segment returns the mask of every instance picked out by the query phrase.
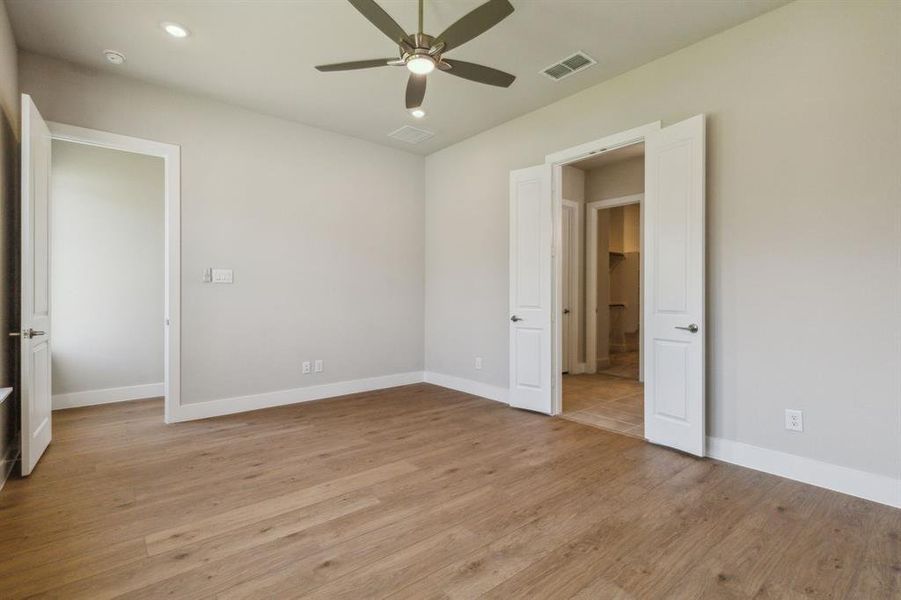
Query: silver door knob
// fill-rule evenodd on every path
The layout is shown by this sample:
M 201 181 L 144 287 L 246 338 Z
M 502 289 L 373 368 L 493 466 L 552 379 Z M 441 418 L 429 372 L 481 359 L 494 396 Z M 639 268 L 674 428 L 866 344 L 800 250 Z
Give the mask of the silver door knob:
M 26 339 L 30 339 L 34 337 L 39 336 L 45 335 L 45 331 L 36 330 L 29 328 L 23 331 L 23 335 Z
M 697 324 L 691 323 L 693 324 L 691 324 L 687 326 L 675 326 L 676 329 L 679 329 L 691 332 L 692 333 L 696 333 L 700 330 Z
M 510 319 L 512 322 L 516 322 L 524 320 L 524 319 L 519 317 L 515 315 L 513 315 Z

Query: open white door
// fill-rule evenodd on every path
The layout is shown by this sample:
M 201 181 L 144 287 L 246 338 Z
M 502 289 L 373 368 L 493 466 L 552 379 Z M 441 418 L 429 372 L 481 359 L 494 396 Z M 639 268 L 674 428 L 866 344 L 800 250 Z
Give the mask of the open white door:
M 552 315 L 552 223 L 551 165 L 542 165 L 510 172 L 510 380 L 509 401 L 511 406 L 549 414 L 553 413 L 552 398 L 553 390 L 551 321 Z
M 702 114 L 646 136 L 645 211 L 646 275 L 644 335 L 645 367 L 645 435 L 649 441 L 701 456 L 705 453 L 705 190 L 705 123 Z
M 49 243 L 51 138 L 48 128 L 29 95 L 23 93 L 21 105 L 22 114 L 21 201 L 21 390 L 21 471 L 23 476 L 30 474 L 51 440 L 51 370 L 50 263 Z

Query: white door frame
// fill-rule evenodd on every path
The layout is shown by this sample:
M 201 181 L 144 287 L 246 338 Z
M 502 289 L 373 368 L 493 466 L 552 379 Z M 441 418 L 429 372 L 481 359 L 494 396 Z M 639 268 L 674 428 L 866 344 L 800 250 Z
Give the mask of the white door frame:
M 569 294 L 571 299 L 570 305 L 568 341 L 568 363 L 562 366 L 571 374 L 577 374 L 583 371 L 584 367 L 579 360 L 579 347 L 578 343 L 580 330 L 579 325 L 581 317 L 581 301 L 582 267 L 581 263 L 582 231 L 582 218 L 581 203 L 563 198 L 562 203 L 572 209 L 574 217 L 574 221 L 571 231 L 570 254 L 567 258 L 571 273 Z
M 176 422 L 180 406 L 180 214 L 180 146 L 48 121 L 48 125 L 53 139 L 158 157 L 164 160 L 165 194 L 165 256 L 164 365 L 165 423 Z
M 587 225 L 585 250 L 586 258 L 586 329 L 585 333 L 586 345 L 586 371 L 594 374 L 597 370 L 597 312 L 599 308 L 599 300 L 597 296 L 598 248 L 598 230 L 597 226 L 598 212 L 602 210 L 634 204 L 640 204 L 640 246 L 642 250 L 640 254 L 641 265 L 640 270 L 642 278 L 644 277 L 644 237 L 643 233 L 644 217 L 644 193 L 630 195 L 591 202 L 586 205 L 586 221 Z M 640 303 L 642 308 L 639 312 L 639 330 L 643 331 L 644 282 L 642 280 L 640 292 Z M 639 381 L 643 381 L 643 336 L 639 335 L 640 355 Z
M 560 325 L 562 290 L 562 245 L 561 241 L 562 227 L 562 166 L 573 163 L 591 156 L 638 143 L 644 142 L 646 136 L 661 129 L 661 122 L 657 121 L 550 154 L 546 156 L 545 163 L 551 165 L 553 173 L 552 178 L 553 200 L 552 206 L 554 259 L 552 263 L 552 319 L 551 324 L 552 346 L 552 415 L 559 415 L 562 411 L 562 371 L 560 362 L 562 355 L 562 333 Z

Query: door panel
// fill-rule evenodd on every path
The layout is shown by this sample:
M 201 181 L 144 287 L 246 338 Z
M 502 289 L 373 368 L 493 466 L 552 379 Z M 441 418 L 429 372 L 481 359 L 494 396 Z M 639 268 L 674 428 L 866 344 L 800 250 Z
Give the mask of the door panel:
M 552 414 L 552 381 L 551 372 L 552 356 L 551 333 L 552 299 L 551 288 L 552 208 L 550 186 L 550 166 L 543 165 L 510 172 L 510 275 L 510 405 L 517 407 Z
M 515 327 L 515 332 L 517 352 L 516 356 L 517 360 L 516 373 L 517 378 L 516 383 L 518 388 L 531 388 L 539 391 L 542 383 L 541 374 L 541 352 L 544 336 L 540 328 Z
M 514 206 L 515 210 L 516 252 L 516 296 L 519 306 L 526 308 L 541 308 L 543 283 L 541 280 L 540 249 L 536 243 L 541 238 L 541 182 L 537 180 L 526 180 L 516 184 Z
M 51 373 L 50 265 L 49 239 L 51 138 L 46 124 L 29 96 L 22 94 L 22 116 L 21 249 L 22 271 L 21 294 L 21 353 L 22 453 L 21 468 L 23 476 L 30 474 L 50 442 L 52 434 Z
M 700 115 L 650 134 L 646 139 L 645 223 L 647 280 L 652 289 L 646 291 L 644 346 L 646 376 L 645 383 L 645 435 L 650 441 L 702 456 L 705 451 L 705 289 L 704 276 L 705 254 L 705 131 L 704 116 Z

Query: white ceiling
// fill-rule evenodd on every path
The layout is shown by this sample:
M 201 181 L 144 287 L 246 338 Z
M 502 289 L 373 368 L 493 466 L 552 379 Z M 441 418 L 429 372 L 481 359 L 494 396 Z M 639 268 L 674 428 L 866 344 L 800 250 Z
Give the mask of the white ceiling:
M 425 101 L 426 119 L 414 120 L 403 107 L 407 70 L 388 67 L 351 72 L 321 73 L 312 68 L 317 64 L 393 56 L 397 47 L 344 0 L 258 0 L 251 2 L 180 0 L 6 0 L 18 46 L 23 49 L 195 93 L 270 114 L 419 153 L 426 154 L 634 68 L 786 3 L 782 0 L 510 0 L 516 11 L 486 34 L 449 53 L 447 57 L 485 64 L 517 75 L 517 81 L 508 89 L 485 86 L 440 73 L 430 75 Z M 437 35 L 452 22 L 480 4 L 480 0 L 425 0 L 425 32 Z M 556 83 L 538 72 L 579 49 L 596 59 L 599 64 Z M 381 5 L 409 32 L 416 28 L 416 0 L 382 0 Z M 416 146 L 391 140 L 386 135 L 406 123 L 436 132 L 433 138 Z M 169 37 L 159 27 L 161 21 L 176 21 L 188 27 L 193 35 L 181 41 Z M 119 67 L 106 63 L 102 50 L 115 49 L 127 55 L 127 62 Z

